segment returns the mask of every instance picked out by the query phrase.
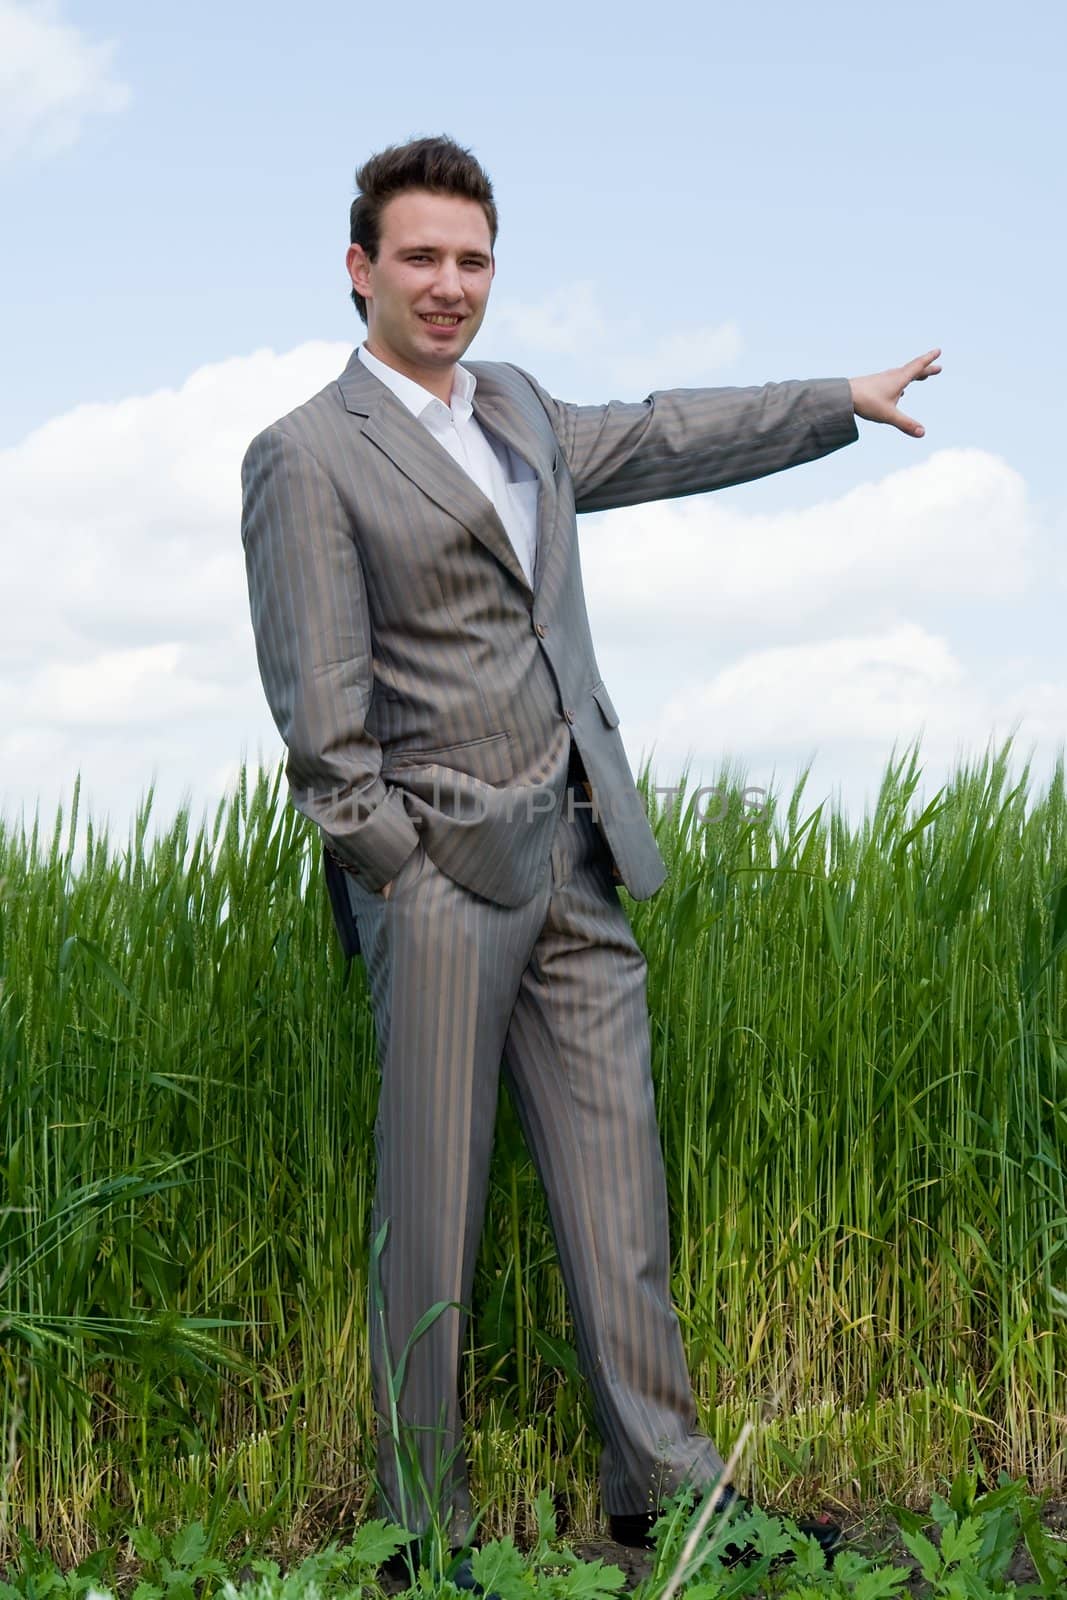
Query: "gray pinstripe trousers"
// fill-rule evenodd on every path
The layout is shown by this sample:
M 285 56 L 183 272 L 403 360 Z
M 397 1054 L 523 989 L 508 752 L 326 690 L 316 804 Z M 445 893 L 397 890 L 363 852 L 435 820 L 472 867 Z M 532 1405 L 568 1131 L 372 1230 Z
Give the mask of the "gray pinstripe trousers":
M 433 865 L 420 845 L 401 869 L 387 901 L 347 878 L 371 990 L 382 1079 L 375 1139 L 378 1168 L 371 1237 L 389 1220 L 380 1266 L 388 1351 L 393 1369 L 419 1317 L 440 1300 L 469 1307 L 486 1199 L 501 1063 L 506 1071 L 524 1134 L 545 1190 L 584 1373 L 590 1383 L 602 1442 L 600 1477 L 604 1510 L 615 1514 L 647 1511 L 684 1481 L 702 1489 L 721 1473 L 723 1462 L 711 1441 L 699 1432 L 680 1331 L 670 1300 L 667 1196 L 651 1079 L 645 961 L 613 885 L 611 857 L 580 790 L 570 786 L 563 795 L 546 889 L 517 908 L 502 908 L 462 888 Z M 471 1526 L 458 1391 L 467 1313 L 449 1309 L 413 1344 L 400 1394 L 399 1416 L 417 1448 L 427 1495 L 402 1500 L 394 1449 L 383 1421 L 389 1414 L 382 1332 L 372 1306 L 370 1335 L 374 1398 L 379 1419 L 378 1470 L 384 1512 L 420 1533 L 435 1509 L 460 1543 Z

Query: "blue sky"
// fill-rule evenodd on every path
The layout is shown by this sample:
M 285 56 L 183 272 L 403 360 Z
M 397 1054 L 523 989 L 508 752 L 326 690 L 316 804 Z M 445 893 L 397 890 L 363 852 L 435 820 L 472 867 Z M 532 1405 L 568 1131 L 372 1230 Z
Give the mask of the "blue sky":
M 1013 726 L 1047 771 L 1067 722 L 1067 670 L 1059 643 L 1067 577 L 1063 447 L 1064 120 L 1057 92 L 1067 35 L 1062 5 L 691 5 L 490 7 L 190 4 L 170 11 L 108 0 L 0 1 L 0 170 L 7 381 L 0 392 L 0 499 L 7 629 L 0 645 L 0 810 L 53 813 L 80 766 L 90 805 L 120 834 L 153 778 L 163 822 L 184 796 L 198 812 L 222 794 L 242 753 L 273 766 L 282 751 L 256 675 L 239 532 L 239 463 L 250 435 L 334 377 L 363 331 L 349 300 L 343 261 L 355 166 L 373 149 L 416 133 L 448 132 L 473 148 L 493 175 L 502 219 L 493 300 L 471 357 L 516 359 L 563 399 L 641 398 L 652 388 L 867 373 L 941 345 L 945 372 L 904 399 L 928 429 L 922 442 L 861 422 L 859 442 L 827 460 L 717 495 L 584 519 L 580 534 L 594 636 L 634 765 L 652 748 L 665 779 L 689 756 L 710 782 L 724 756 L 742 762 L 755 785 L 786 781 L 814 755 L 811 802 L 833 792 L 859 812 L 896 740 L 922 735 L 929 781 Z

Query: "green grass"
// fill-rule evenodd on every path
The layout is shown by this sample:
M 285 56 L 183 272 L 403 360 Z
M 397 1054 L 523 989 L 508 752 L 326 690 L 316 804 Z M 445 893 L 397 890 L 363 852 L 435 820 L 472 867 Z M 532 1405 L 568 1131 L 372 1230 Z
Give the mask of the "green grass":
M 818 1500 L 919 1502 L 966 1466 L 1062 1491 L 1067 1478 L 1067 1325 L 1056 1300 L 1067 1284 L 1067 804 L 1062 763 L 1043 794 L 1010 777 L 1009 746 L 955 776 L 920 815 L 916 753 L 891 761 L 875 808 L 859 827 L 804 799 L 804 781 L 760 817 L 740 805 L 743 774 L 722 774 L 733 800 L 724 821 L 701 827 L 688 796 L 655 820 L 672 876 L 655 899 L 628 908 L 648 959 L 655 1079 L 671 1196 L 676 1293 L 704 1424 L 726 1442 L 758 1418 L 758 1448 L 740 1486 L 795 1509 Z M 74 1560 L 127 1524 L 285 1530 L 295 1544 L 364 1515 L 370 1492 L 371 1418 L 365 1332 L 376 1067 L 363 970 L 340 959 L 310 829 L 285 802 L 280 767 L 194 832 L 186 815 L 149 843 L 149 800 L 126 847 L 89 828 L 83 865 L 72 868 L 75 817 L 57 819 L 51 836 L 0 829 L 0 1561 L 20 1532 Z M 541 1194 L 507 1103 L 503 1105 L 466 1375 L 473 1490 L 488 1531 L 530 1533 L 537 1491 L 555 1491 L 579 1529 L 597 1521 L 596 1450 Z

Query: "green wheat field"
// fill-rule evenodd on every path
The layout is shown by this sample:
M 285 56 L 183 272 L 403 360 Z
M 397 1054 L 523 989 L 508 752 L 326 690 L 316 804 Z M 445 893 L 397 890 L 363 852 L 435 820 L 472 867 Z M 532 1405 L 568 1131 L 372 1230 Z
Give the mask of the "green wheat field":
M 992 1483 L 1003 1470 L 1062 1496 L 1067 1482 L 1067 810 L 1062 759 L 1045 791 L 1012 773 L 1010 744 L 964 767 L 923 808 L 918 747 L 889 760 L 876 805 L 858 825 L 805 797 L 804 779 L 757 817 L 740 802 L 746 776 L 724 768 L 727 817 L 701 825 L 686 790 L 672 809 L 648 802 L 671 877 L 652 902 L 626 904 L 648 959 L 655 1081 L 671 1199 L 675 1291 L 703 1423 L 727 1449 L 746 1421 L 756 1425 L 740 1486 L 774 1505 L 921 1504 L 964 1468 Z M 177 1528 L 232 1507 L 246 1527 L 308 1541 L 370 1514 L 372 1414 L 365 1333 L 377 1072 L 363 965 L 344 963 L 332 928 L 314 831 L 286 802 L 282 770 L 241 781 L 209 825 L 193 831 L 187 813 L 150 841 L 151 793 L 126 843 L 87 827 L 84 859 L 72 865 L 77 811 L 39 830 L 0 830 L 0 1564 L 25 1536 L 73 1561 L 131 1524 Z M 542 1197 L 505 1094 L 464 1374 L 473 1490 L 489 1533 L 528 1534 L 538 1492 L 549 1491 L 575 1531 L 598 1525 L 597 1448 Z

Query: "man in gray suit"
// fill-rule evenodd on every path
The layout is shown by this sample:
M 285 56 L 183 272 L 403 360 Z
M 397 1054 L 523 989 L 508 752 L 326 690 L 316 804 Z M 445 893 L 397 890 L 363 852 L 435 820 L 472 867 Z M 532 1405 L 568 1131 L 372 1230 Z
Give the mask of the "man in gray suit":
M 896 406 L 907 384 L 937 371 L 937 351 L 874 377 L 655 392 L 640 403 L 579 406 L 555 400 L 527 373 L 507 363 L 457 364 L 482 324 L 492 280 L 497 219 L 490 182 L 474 158 L 448 139 L 424 139 L 377 154 L 358 172 L 347 267 L 368 335 L 337 380 L 255 437 L 243 463 L 243 531 L 253 626 L 264 690 L 286 748 L 291 801 L 321 828 L 330 901 L 345 952 L 366 959 L 381 1071 L 373 1234 L 389 1223 L 380 1269 L 385 1326 L 370 1318 L 375 1408 L 388 1416 L 387 1375 L 423 1313 L 438 1302 L 468 1305 L 484 1209 L 501 1063 L 545 1188 L 583 1365 L 602 1437 L 601 1492 L 616 1535 L 641 1542 L 660 1499 L 685 1482 L 699 1490 L 716 1482 L 724 1462 L 698 1426 L 678 1324 L 670 1300 L 667 1202 L 651 1081 L 645 964 L 615 887 L 648 899 L 666 876 L 593 651 L 579 562 L 575 513 L 703 492 L 816 459 L 856 439 L 856 415 L 923 434 Z M 387 1511 L 419 1530 L 437 1513 L 459 1546 L 471 1528 L 457 1387 L 465 1314 L 448 1309 L 413 1346 L 400 1399 L 399 1419 L 416 1441 L 425 1488 L 412 1502 L 386 1429 L 380 1433 L 379 1478 Z

